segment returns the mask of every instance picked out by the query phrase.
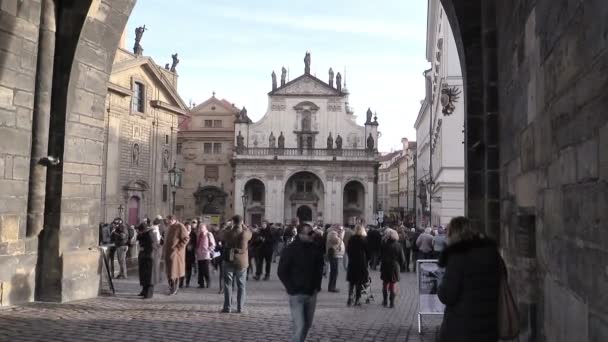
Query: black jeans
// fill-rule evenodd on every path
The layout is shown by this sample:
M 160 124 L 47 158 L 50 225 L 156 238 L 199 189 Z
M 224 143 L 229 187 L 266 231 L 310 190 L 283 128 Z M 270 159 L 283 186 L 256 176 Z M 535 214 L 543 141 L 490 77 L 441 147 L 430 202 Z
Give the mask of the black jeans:
M 349 283 L 348 299 L 351 303 L 353 299 L 353 292 L 355 292 L 355 303 L 358 303 L 361 297 L 361 296 L 363 285 L 358 283 L 350 282 Z
M 336 285 L 338 276 L 339 268 L 339 258 L 335 257 L 328 257 L 329 264 L 330 268 L 330 272 L 328 286 L 328 291 L 331 291 L 336 290 Z
M 142 292 L 144 296 L 143 297 L 147 299 L 151 298 L 153 297 L 154 289 L 154 285 L 145 285 L 147 286 L 143 286 Z
M 200 287 L 204 287 L 209 288 L 210 286 L 210 260 L 198 260 L 198 284 Z
M 272 251 L 268 252 L 259 252 L 256 258 L 256 276 L 261 276 L 262 272 L 262 266 L 265 261 L 265 276 L 269 276 L 270 275 L 272 259 Z

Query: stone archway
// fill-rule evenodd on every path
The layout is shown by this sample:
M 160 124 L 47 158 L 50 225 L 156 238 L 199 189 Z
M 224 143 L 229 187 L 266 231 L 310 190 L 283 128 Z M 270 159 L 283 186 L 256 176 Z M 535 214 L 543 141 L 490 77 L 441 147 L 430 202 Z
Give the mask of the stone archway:
M 266 186 L 260 179 L 255 178 L 247 181 L 244 186 L 243 193 L 246 197 L 242 203 L 244 208 L 244 218 L 245 222 L 251 225 L 255 225 L 260 226 L 265 219 L 266 210 L 265 206 L 266 200 Z
M 306 207 L 311 210 L 310 217 L 312 221 L 323 221 L 323 210 L 325 202 L 324 185 L 322 180 L 314 173 L 307 171 L 301 171 L 293 174 L 288 178 L 285 184 L 284 195 L 284 221 L 287 222 L 293 218 L 298 217 L 300 208 Z
M 351 180 L 344 186 L 343 195 L 343 223 L 347 225 L 355 225 L 362 218 L 364 218 L 365 212 L 365 186 L 360 182 L 355 180 Z

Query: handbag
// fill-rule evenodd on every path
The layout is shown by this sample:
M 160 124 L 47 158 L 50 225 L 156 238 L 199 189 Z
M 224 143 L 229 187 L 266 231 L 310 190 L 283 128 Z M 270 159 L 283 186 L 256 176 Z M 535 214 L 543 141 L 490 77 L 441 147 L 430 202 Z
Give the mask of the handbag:
M 508 340 L 517 338 L 520 332 L 519 321 L 519 316 L 517 306 L 508 283 L 506 268 L 502 259 L 501 258 L 502 270 L 499 278 L 497 315 L 498 319 L 498 337 L 502 340 Z

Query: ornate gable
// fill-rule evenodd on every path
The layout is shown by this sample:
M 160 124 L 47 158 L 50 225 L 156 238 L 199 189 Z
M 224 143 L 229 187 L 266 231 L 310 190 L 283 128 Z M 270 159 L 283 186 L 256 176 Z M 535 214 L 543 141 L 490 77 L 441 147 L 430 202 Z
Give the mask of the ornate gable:
M 312 75 L 305 74 L 287 83 L 283 86 L 269 93 L 269 95 L 289 96 L 289 95 L 322 96 L 343 96 L 343 94 Z

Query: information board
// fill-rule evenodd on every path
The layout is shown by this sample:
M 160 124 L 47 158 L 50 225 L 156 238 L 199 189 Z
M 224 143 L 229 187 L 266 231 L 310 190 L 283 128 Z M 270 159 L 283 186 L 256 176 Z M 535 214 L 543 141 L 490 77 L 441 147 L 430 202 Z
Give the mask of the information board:
M 417 273 L 419 297 L 418 324 L 418 330 L 421 334 L 421 315 L 443 315 L 445 307 L 438 297 L 438 287 L 443 276 L 444 270 L 438 266 L 438 260 L 434 259 L 422 259 L 417 261 Z

